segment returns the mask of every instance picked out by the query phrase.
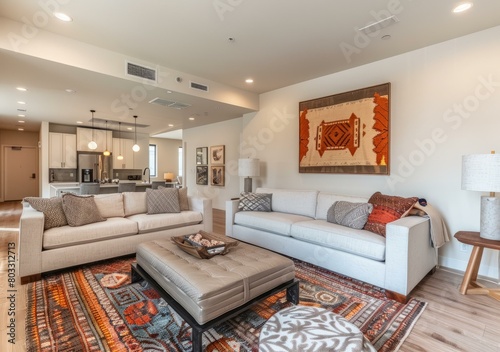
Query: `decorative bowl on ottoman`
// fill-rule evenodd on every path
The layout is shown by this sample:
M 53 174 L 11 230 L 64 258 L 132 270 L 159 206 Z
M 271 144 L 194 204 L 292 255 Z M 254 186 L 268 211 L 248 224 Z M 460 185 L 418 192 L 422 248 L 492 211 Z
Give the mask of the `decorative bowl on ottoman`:
M 238 241 L 230 239 L 228 237 L 202 231 L 199 231 L 197 234 L 172 237 L 172 242 L 176 244 L 181 249 L 187 253 L 202 259 L 209 259 L 216 255 L 223 255 L 227 253 L 229 249 L 239 244 Z

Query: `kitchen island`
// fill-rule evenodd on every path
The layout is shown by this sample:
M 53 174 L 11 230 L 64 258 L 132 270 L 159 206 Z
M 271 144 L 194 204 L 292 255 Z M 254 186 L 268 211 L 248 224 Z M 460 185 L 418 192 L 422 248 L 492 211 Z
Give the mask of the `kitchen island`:
M 66 193 L 74 193 L 79 194 L 80 190 L 80 184 L 75 182 L 63 182 L 59 183 L 50 183 L 50 197 L 59 197 Z M 118 183 L 104 183 L 100 185 L 100 194 L 117 193 L 118 189 Z M 145 182 L 139 181 L 135 182 L 133 181 L 124 181 L 123 183 L 136 183 L 136 192 L 145 192 L 146 188 L 151 188 L 152 183 Z

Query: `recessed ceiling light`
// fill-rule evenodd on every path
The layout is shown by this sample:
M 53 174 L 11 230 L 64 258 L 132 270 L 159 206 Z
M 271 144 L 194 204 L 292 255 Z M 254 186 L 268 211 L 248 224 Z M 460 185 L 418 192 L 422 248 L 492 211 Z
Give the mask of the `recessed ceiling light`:
M 19 120 L 18 123 L 25 123 L 25 121 L 23 120 Z
M 462 3 L 456 6 L 453 10 L 454 13 L 460 13 L 468 10 L 474 5 L 470 2 L 464 2 L 466 3 Z
M 17 103 L 22 105 L 27 104 L 23 101 L 18 101 Z
M 77 124 L 83 124 L 83 122 L 81 121 L 76 121 Z
M 65 89 L 65 93 L 66 92 L 71 94 L 77 92 L 75 90 L 71 89 Z
M 192 121 L 196 119 L 193 117 L 189 117 L 190 118 L 188 119 Z
M 133 130 L 133 128 L 131 127 L 127 127 L 127 130 Z
M 387 40 L 391 39 L 391 35 L 384 35 L 380 38 L 383 40 Z
M 18 114 L 18 117 L 25 117 L 25 115 L 23 114 Z
M 27 89 L 23 87 L 17 87 L 16 89 L 19 91 L 24 91 L 22 92 L 27 91 Z
M 250 84 L 254 82 L 253 79 L 249 78 L 244 81 L 249 84 Z
M 72 18 L 66 14 L 59 12 L 54 12 L 53 15 L 60 20 L 66 22 L 71 22 L 72 20 Z
M 24 128 L 18 128 L 18 131 L 24 131 Z
M 175 125 L 172 124 L 168 124 L 168 127 L 173 127 Z

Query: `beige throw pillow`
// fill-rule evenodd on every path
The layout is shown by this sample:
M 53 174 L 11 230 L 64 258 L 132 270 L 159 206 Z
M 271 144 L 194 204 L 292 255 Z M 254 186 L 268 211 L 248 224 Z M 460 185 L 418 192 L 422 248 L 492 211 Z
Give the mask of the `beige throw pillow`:
M 102 217 L 106 218 L 115 217 L 124 217 L 125 215 L 124 208 L 123 197 L 122 193 L 114 193 L 112 194 L 103 194 L 95 195 L 94 198 L 97 207 Z
M 96 204 L 93 196 L 82 196 L 71 194 L 64 194 L 62 198 L 62 203 L 64 212 L 69 225 L 74 227 L 102 221 L 107 220 L 102 217 Z

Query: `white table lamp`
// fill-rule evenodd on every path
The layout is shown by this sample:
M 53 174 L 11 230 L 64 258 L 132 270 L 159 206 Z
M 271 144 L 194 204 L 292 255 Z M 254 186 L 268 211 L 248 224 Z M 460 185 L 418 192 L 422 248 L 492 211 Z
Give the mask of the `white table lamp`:
M 493 152 L 489 154 L 466 155 L 462 157 L 462 189 L 467 190 L 483 192 L 490 192 L 490 196 L 481 196 L 480 234 L 481 238 L 493 240 L 500 240 L 500 198 L 495 197 L 495 192 L 500 192 L 500 155 Z
M 252 192 L 252 177 L 260 176 L 260 170 L 259 159 L 249 158 L 244 159 L 238 159 L 238 176 L 245 177 L 244 182 L 244 192 Z

